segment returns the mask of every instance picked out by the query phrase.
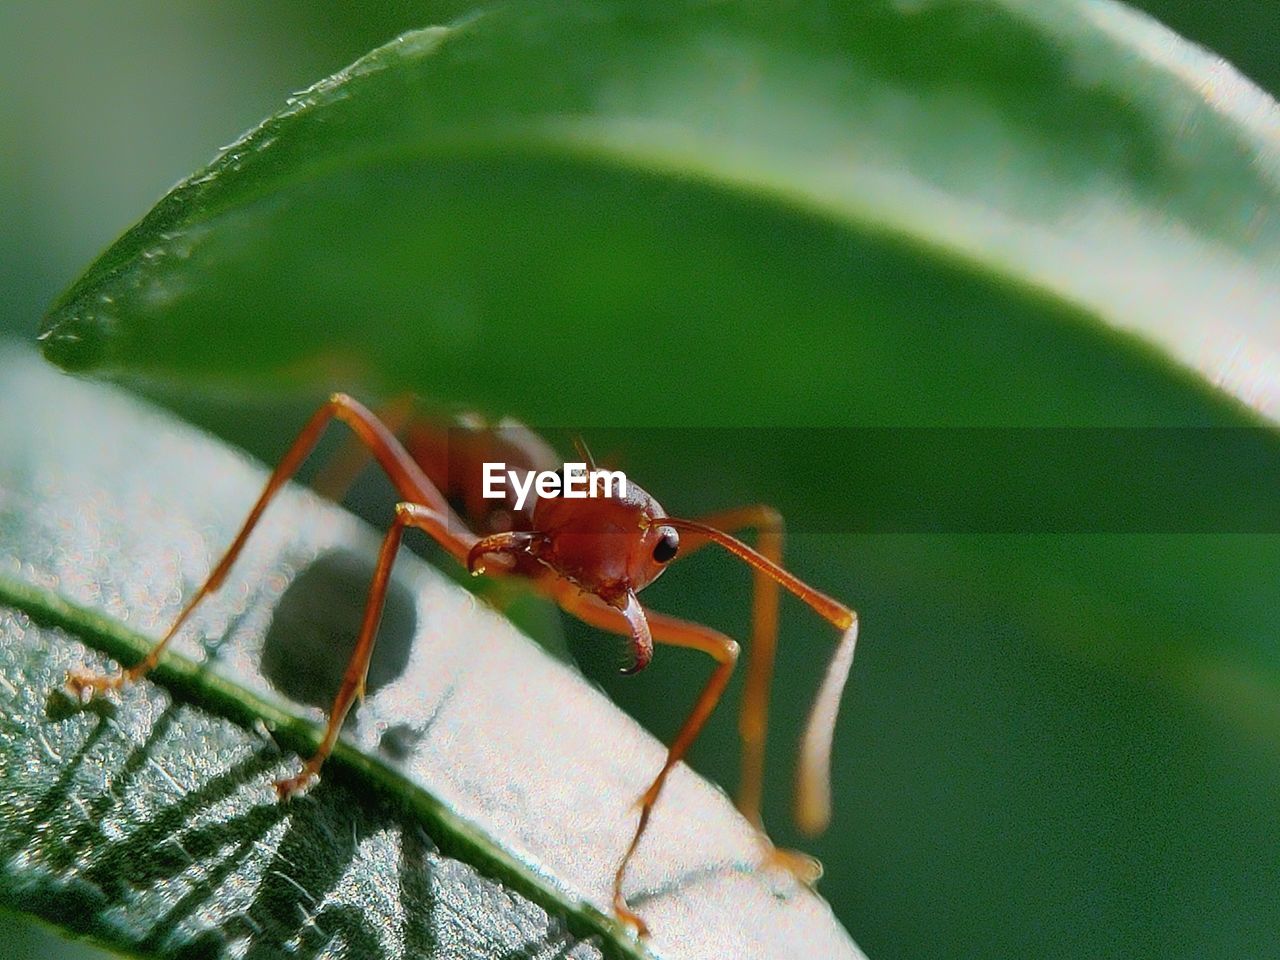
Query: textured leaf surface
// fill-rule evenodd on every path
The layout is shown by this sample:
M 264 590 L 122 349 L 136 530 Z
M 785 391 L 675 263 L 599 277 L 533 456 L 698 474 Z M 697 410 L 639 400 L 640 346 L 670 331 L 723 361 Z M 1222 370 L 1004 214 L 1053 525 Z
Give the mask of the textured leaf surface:
M 264 478 L 262 471 L 137 403 L 45 372 L 29 357 L 6 353 L 0 360 L 7 400 L 27 412 L 0 422 L 0 845 L 0 903 L 149 956 L 209 956 L 226 944 L 240 956 L 425 957 L 631 957 L 637 951 L 606 917 L 612 870 L 628 838 L 635 800 L 662 758 L 662 748 L 576 676 L 412 557 L 402 558 L 370 680 L 371 693 L 325 779 L 303 799 L 279 805 L 270 786 L 315 739 L 307 723 L 332 696 L 359 613 L 377 542 L 358 522 L 303 492 L 290 492 L 268 516 L 232 578 L 178 647 L 187 655 L 110 704 L 77 712 L 57 691 L 69 666 L 135 656 L 146 638 L 157 636 L 227 541 Z M 861 956 L 820 899 L 785 878 L 756 870 L 762 851 L 722 793 L 681 768 L 670 786 L 629 883 L 662 957 L 734 957 Z

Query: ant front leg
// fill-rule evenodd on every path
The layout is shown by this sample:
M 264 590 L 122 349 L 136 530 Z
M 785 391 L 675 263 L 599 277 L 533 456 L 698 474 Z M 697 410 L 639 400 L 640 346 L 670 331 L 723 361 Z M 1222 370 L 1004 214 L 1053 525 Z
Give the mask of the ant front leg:
M 716 662 L 716 667 L 697 699 L 691 712 L 669 746 L 664 764 L 642 795 L 639 802 L 640 812 L 636 829 L 615 874 L 613 887 L 614 907 L 620 918 L 634 926 L 641 936 L 648 936 L 648 930 L 642 919 L 630 909 L 622 890 L 625 873 L 647 829 L 652 813 L 670 772 L 685 755 L 712 714 L 731 678 L 739 653 L 739 646 L 735 641 L 712 628 L 659 613 L 643 611 L 654 642 L 695 649 L 707 654 Z M 622 635 L 632 636 L 633 624 L 623 613 L 592 595 L 581 593 L 570 584 L 561 581 L 553 588 L 556 599 L 566 611 L 591 625 Z
M 404 499 L 427 507 L 449 520 L 448 528 L 463 529 L 444 498 L 390 430 L 359 402 L 344 394 L 335 394 L 309 420 L 275 469 L 231 546 L 162 638 L 139 663 L 114 675 L 104 675 L 80 669 L 69 672 L 66 684 L 75 697 L 81 700 L 139 679 L 157 664 L 164 650 L 201 602 L 220 587 L 270 502 L 296 472 L 314 448 L 328 423 L 335 418 L 349 426 L 386 472 Z M 471 545 L 471 540 L 454 538 L 442 543 L 460 562 L 464 562 Z

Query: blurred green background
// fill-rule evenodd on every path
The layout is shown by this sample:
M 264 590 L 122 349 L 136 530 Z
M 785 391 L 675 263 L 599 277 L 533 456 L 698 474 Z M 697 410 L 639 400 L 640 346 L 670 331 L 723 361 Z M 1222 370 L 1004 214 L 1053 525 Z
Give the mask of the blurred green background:
M 1155 553 L 1221 551 L 1228 565 L 1237 554 L 1222 543 L 1126 541 L 1100 548 L 1095 537 L 1038 542 L 957 539 L 943 550 L 928 538 L 899 537 L 890 551 L 863 537 L 843 562 L 866 571 L 867 580 L 916 585 L 911 609 L 878 612 L 877 636 L 898 638 L 894 656 L 929 655 L 910 665 L 915 685 L 897 689 L 889 653 L 868 648 L 855 711 L 860 728 L 884 722 L 874 741 L 844 744 L 843 756 L 871 785 L 865 794 L 838 796 L 835 834 L 817 849 L 829 865 L 825 891 L 849 930 L 873 959 L 1018 955 L 1041 935 L 1068 955 L 1191 956 L 1265 955 L 1265 926 L 1237 925 L 1237 939 L 1218 940 L 1223 916 L 1262 919 L 1238 892 L 1251 885 L 1259 903 L 1275 893 L 1274 822 L 1249 821 L 1257 797 L 1279 796 L 1275 707 L 1268 705 L 1268 685 L 1225 664 L 1220 674 L 1193 680 L 1238 705 L 1249 720 L 1245 738 L 1220 732 L 1237 718 L 1171 697 L 1168 678 L 1191 663 L 1143 663 L 1150 651 L 1067 651 L 1044 665 L 1017 642 L 1037 607 L 1013 608 L 1002 622 L 946 593 L 931 611 L 920 605 L 937 580 L 967 568 L 970 590 L 1061 591 L 1064 617 L 1075 602 L 1072 572 L 1089 569 L 1092 550 L 1136 557 L 1132 582 L 1116 584 L 1116 628 L 1125 623 L 1124 600 L 1169 587 L 1142 579 L 1143 563 Z M 30 339 L 48 302 L 121 230 L 142 215 L 167 188 L 299 90 L 405 29 L 446 20 L 471 7 L 470 3 L 293 3 L 117 1 L 111 4 L 54 1 L 0 5 L 0 335 Z M 1144 7 L 1180 32 L 1217 50 L 1273 94 L 1280 88 L 1280 4 L 1152 2 Z M 984 753 L 997 749 L 1038 753 L 1037 781 L 1017 782 L 1016 763 L 1002 789 L 1010 805 L 1038 809 L 1045 818 L 1079 819 L 1124 842 L 1108 848 L 1041 849 L 997 808 L 975 820 L 966 800 L 980 801 Z M 590 674 L 658 733 L 668 736 L 705 667 L 672 654 L 664 668 L 623 684 L 607 673 L 615 655 L 572 626 L 569 640 Z M 1144 844 L 1149 831 L 1228 830 L 1240 862 L 1257 862 L 1259 875 L 1185 897 L 1201 881 L 1213 885 L 1213 864 L 1188 862 L 1172 843 L 1167 860 Z M 652 594 L 656 606 L 675 607 L 683 594 L 715 594 L 703 615 L 741 629 L 746 580 L 729 565 L 711 562 L 666 579 Z M 783 648 L 770 784 L 785 794 L 788 749 L 819 669 L 809 651 Z M 725 708 L 693 756 L 694 766 L 731 785 L 735 781 L 732 710 Z M 898 817 L 897 801 L 909 794 L 924 840 L 909 849 L 895 848 L 875 833 L 875 823 Z M 41 930 L 0 917 L 20 930 L 6 939 L 10 957 L 52 956 L 55 948 Z M 1066 715 L 1092 727 L 1096 751 L 1085 753 L 1053 723 Z M 965 897 L 946 859 L 958 850 L 983 868 Z M 279 448 L 281 436 L 244 421 L 241 439 L 261 454 Z M 1142 663 L 1122 681 L 1096 665 L 1110 657 Z M 1048 556 L 1060 562 L 1053 582 L 1033 581 L 1024 566 L 1042 565 Z M 1220 912 L 1200 943 L 1187 937 L 1210 907 Z M 785 826 L 781 801 L 768 810 L 783 842 L 800 842 Z M 952 742 L 920 743 L 959 716 Z M 988 638 L 979 658 L 958 646 L 971 633 Z M 1060 894 L 1057 903 L 1018 902 L 1022 891 Z M 1043 775 L 1056 761 L 1075 772 L 1058 785 Z M 1245 790 L 1225 797 L 1201 782 L 1219 776 L 1219 787 Z M 1251 556 L 1277 558 L 1268 539 Z M 919 689 L 944 690 L 934 702 L 919 700 Z M 1113 879 L 1095 886 L 1077 881 L 1095 874 Z M 1197 615 L 1213 623 L 1211 596 Z M 784 616 L 806 617 L 794 604 Z

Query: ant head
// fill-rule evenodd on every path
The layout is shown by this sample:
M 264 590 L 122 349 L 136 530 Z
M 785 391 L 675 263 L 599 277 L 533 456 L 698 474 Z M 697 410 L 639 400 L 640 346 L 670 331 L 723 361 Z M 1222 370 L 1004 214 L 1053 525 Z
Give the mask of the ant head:
M 585 590 L 620 608 L 625 605 L 628 594 L 638 591 L 656 579 L 679 551 L 679 535 L 673 527 L 652 522 L 666 513 L 652 496 L 628 480 L 620 496 L 615 488 L 587 498 L 539 497 L 534 509 L 533 524 L 539 539 L 538 559 Z

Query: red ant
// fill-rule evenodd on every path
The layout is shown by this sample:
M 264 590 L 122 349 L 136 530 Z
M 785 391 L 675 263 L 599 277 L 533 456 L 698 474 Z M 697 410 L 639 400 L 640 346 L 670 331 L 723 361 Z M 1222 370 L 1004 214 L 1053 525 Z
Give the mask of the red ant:
M 752 646 L 740 719 L 742 778 L 736 805 L 768 843 L 769 857 L 811 884 L 821 872 L 818 862 L 802 854 L 775 850 L 765 837 L 760 813 L 768 700 L 777 634 L 779 586 L 793 593 L 843 633 L 809 717 L 798 764 L 794 811 L 797 824 L 811 835 L 825 829 L 830 817 L 829 761 L 838 702 L 851 665 L 858 623 L 855 612 L 802 582 L 781 566 L 782 522 L 776 511 L 766 506 L 740 507 L 695 521 L 669 516 L 653 497 L 629 481 L 623 493 L 585 499 L 537 497 L 518 510 L 512 500 L 482 499 L 480 481 L 483 462 L 501 461 L 529 470 L 556 470 L 552 449 L 527 429 L 475 429 L 458 434 L 413 421 L 402 404 L 392 422 L 407 428 L 403 445 L 392 428 L 351 397 L 337 393 L 312 416 L 275 469 L 231 546 L 164 636 L 137 665 L 111 676 L 73 670 L 67 684 L 79 700 L 138 679 L 156 665 L 164 649 L 202 600 L 220 587 L 271 499 L 298 470 L 333 417 L 350 426 L 358 442 L 359 462 L 337 460 L 325 483 L 355 472 L 372 453 L 402 497 L 382 544 L 356 646 L 335 699 L 320 746 L 296 775 L 274 784 L 281 799 L 295 795 L 316 778 L 353 703 L 362 696 L 392 566 L 406 527 L 422 529 L 471 572 L 520 577 L 585 623 L 630 638 L 633 674 L 649 664 L 655 642 L 700 650 L 715 660 L 715 670 L 668 750 L 666 760 L 641 797 L 638 824 L 613 878 L 614 908 L 644 936 L 645 924 L 628 907 L 622 892 L 625 871 L 640 842 L 670 770 L 687 752 L 720 699 L 738 659 L 738 643 L 712 628 L 642 608 L 636 593 L 659 577 L 674 558 L 715 542 L 754 569 Z M 725 530 L 756 529 L 759 549 L 752 549 Z M 464 525 L 448 500 L 457 502 L 471 526 Z M 596 469 L 584 446 L 578 445 L 586 461 Z

